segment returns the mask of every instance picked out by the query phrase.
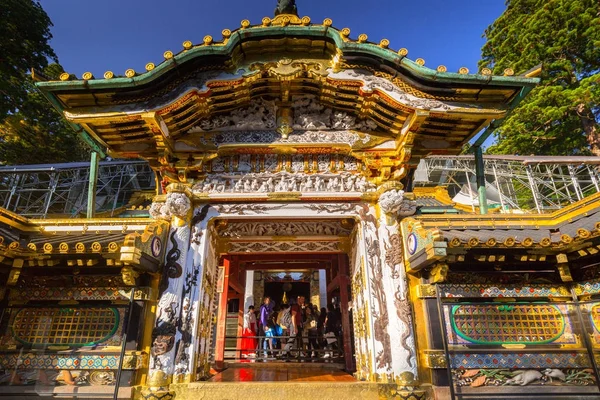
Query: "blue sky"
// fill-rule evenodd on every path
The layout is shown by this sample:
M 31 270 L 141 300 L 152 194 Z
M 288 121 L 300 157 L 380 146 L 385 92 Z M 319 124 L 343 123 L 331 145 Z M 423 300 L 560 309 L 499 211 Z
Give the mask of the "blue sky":
M 264 16 L 272 17 L 277 0 L 160 0 L 40 0 L 54 24 L 52 45 L 66 71 L 79 77 L 88 70 L 100 79 L 107 69 L 121 75 L 130 67 L 142 73 L 147 62 L 161 63 L 165 50 L 180 51 L 185 40 L 200 43 L 205 35 L 211 35 L 218 40 L 224 28 L 236 29 L 244 18 L 258 25 Z M 499 16 L 505 8 L 504 0 L 429 0 L 425 1 L 403 0 L 334 0 L 296 0 L 300 16 L 309 16 L 313 22 L 321 23 L 325 17 L 331 18 L 336 28 L 350 27 L 352 39 L 365 32 L 373 43 L 385 38 L 390 39 L 390 47 L 396 50 L 403 47 L 409 49 L 409 59 L 424 58 L 427 66 L 434 69 L 442 63 L 455 73 L 463 65 L 475 73 L 484 41 L 481 36 L 485 28 Z

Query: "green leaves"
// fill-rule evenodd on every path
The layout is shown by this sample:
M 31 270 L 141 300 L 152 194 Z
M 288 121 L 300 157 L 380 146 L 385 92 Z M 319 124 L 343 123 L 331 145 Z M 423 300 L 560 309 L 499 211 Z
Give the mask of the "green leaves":
M 37 89 L 28 74 L 32 67 L 42 71 L 49 77 L 56 78 L 64 71 L 59 64 L 48 65 L 48 59 L 56 61 L 56 55 L 48 43 L 52 36 L 50 32 L 51 21 L 39 3 L 31 0 L 0 0 L 0 165 L 11 164 L 29 164 L 76 161 L 87 160 L 89 152 L 66 122 Z
M 495 74 L 501 74 L 506 67 L 522 72 L 543 64 L 542 82 L 513 112 L 503 123 L 497 133 L 497 143 L 488 149 L 489 153 L 505 154 L 542 155 L 600 154 L 599 108 L 600 102 L 600 6 L 597 0 L 507 0 L 507 10 L 483 33 L 487 41 L 482 50 L 481 67 L 492 68 Z

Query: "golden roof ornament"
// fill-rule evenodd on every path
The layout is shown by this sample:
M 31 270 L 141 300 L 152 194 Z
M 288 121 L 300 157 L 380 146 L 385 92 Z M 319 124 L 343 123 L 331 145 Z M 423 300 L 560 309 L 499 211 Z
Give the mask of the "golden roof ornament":
M 295 0 L 278 0 L 277 6 L 274 11 L 274 15 L 277 16 L 281 14 L 289 14 L 293 15 L 298 16 L 297 8 L 295 2 Z

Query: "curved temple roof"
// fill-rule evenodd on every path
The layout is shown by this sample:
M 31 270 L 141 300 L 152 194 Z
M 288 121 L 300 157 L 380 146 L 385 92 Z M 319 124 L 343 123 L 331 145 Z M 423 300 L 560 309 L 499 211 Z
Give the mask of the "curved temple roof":
M 112 72 L 107 72 L 104 79 L 95 79 L 87 72 L 82 80 L 71 80 L 67 74 L 59 81 L 38 82 L 38 86 L 55 106 L 79 129 L 83 128 L 99 146 L 120 157 L 142 157 L 153 161 L 166 152 L 185 160 L 185 155 L 219 151 L 218 147 L 208 145 L 199 138 L 219 130 L 248 130 L 248 125 L 230 124 L 220 128 L 210 118 L 229 116 L 237 110 L 248 108 L 247 115 L 258 102 L 266 99 L 280 129 L 282 110 L 298 111 L 293 104 L 300 99 L 316 100 L 324 108 L 350 115 L 355 124 L 340 124 L 343 128 L 380 138 L 370 142 L 375 145 L 392 140 L 396 147 L 412 148 L 413 163 L 426 154 L 457 154 L 465 142 L 494 119 L 499 119 L 537 84 L 538 79 L 525 76 L 493 76 L 487 71 L 470 75 L 465 68 L 458 73 L 447 72 L 442 65 L 436 71 L 425 67 L 422 60 L 412 61 L 406 58 L 407 50 L 392 51 L 386 38 L 378 44 L 369 42 L 363 33 L 354 41 L 348 28 L 336 29 L 329 18 L 321 24 L 312 24 L 309 18 L 284 13 L 272 19 L 265 17 L 258 26 L 244 20 L 236 31 L 224 30 L 221 42 L 207 35 L 200 45 L 184 42 L 184 50 L 177 54 L 167 51 L 163 62 L 158 65 L 149 62 L 143 74 L 128 69 L 125 77 L 113 77 Z M 297 121 L 290 124 L 294 130 L 333 129 L 337 126 L 298 126 Z

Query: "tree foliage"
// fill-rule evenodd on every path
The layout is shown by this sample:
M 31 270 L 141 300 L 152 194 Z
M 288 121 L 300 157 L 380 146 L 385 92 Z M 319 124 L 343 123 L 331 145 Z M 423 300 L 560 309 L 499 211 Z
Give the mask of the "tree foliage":
M 31 78 L 27 76 L 21 84 L 26 90 L 26 98 L 20 103 L 18 111 L 7 116 L 0 126 L 0 164 L 14 165 L 80 161 L 89 159 L 89 151 L 84 145 L 82 141 L 68 124 L 35 87 Z M 42 71 L 49 77 L 55 78 L 65 71 L 57 64 L 52 64 Z
M 600 154 L 600 14 L 600 3 L 596 0 L 507 0 L 507 9 L 485 32 L 486 43 L 482 49 L 482 59 L 479 66 L 491 68 L 495 74 L 502 74 L 507 67 L 522 73 L 542 63 L 541 82 L 505 120 L 497 131 L 497 143 L 489 148 L 487 152 L 500 154 L 545 155 Z
M 52 36 L 50 32 L 51 21 L 39 3 L 31 0 L 1 0 L 0 5 L 0 122 L 10 114 L 18 110 L 26 99 L 28 94 L 28 88 L 23 83 L 27 76 L 27 72 L 32 68 L 41 70 L 48 65 L 48 59 L 57 62 L 57 58 L 49 43 Z
M 29 164 L 80 161 L 88 158 L 88 151 L 67 123 L 36 88 L 28 72 L 32 68 L 42 71 L 47 76 L 56 80 L 63 71 L 59 64 L 48 65 L 48 59 L 56 61 L 56 55 L 48 43 L 51 38 L 50 30 L 51 22 L 39 3 L 31 0 L 0 0 L 0 165 L 11 164 Z

